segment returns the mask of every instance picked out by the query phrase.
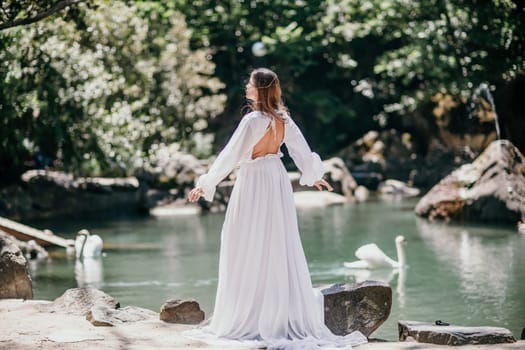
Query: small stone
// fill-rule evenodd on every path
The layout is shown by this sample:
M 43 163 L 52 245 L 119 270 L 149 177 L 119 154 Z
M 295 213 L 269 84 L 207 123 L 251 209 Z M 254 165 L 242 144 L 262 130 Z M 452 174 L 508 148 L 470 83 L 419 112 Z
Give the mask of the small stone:
M 198 324 L 203 321 L 205 316 L 204 311 L 201 310 L 198 302 L 193 299 L 188 299 L 184 300 L 178 299 L 168 299 L 161 307 L 160 320 L 171 323 L 192 324 Z
M 510 331 L 504 328 L 496 327 L 471 327 L 451 325 L 444 326 L 440 326 L 430 323 L 411 321 L 398 321 L 399 335 L 399 341 L 405 341 L 412 338 L 416 341 L 422 343 L 430 343 L 444 345 L 488 344 L 513 343 L 517 341 Z
M 129 306 L 119 309 L 113 309 L 103 305 L 95 305 L 90 310 L 86 316 L 86 319 L 91 322 L 95 326 L 113 326 L 124 323 L 135 322 L 156 318 L 159 316 L 156 312 L 138 307 L 133 306 Z
M 113 322 L 106 320 L 110 317 L 110 313 L 108 313 L 109 308 L 102 306 L 95 306 L 87 313 L 86 318 L 89 321 L 95 326 L 114 326 Z

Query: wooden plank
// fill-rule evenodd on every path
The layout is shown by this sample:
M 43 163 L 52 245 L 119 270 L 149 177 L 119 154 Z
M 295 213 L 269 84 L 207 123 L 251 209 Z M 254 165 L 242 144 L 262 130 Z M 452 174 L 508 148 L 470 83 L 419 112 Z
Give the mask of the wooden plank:
M 32 227 L 7 219 L 3 217 L 0 217 L 0 229 L 7 233 L 12 235 L 18 239 L 26 241 L 31 240 L 35 240 L 39 244 L 43 246 L 47 246 L 52 245 L 67 248 L 69 240 L 53 234 L 48 234 L 41 230 L 36 229 Z

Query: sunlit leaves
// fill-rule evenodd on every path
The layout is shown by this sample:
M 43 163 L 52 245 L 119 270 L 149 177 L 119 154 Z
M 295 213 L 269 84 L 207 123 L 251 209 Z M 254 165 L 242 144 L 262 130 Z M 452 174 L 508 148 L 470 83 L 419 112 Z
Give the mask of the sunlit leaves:
M 0 102 L 0 121 L 9 128 L 1 128 L 0 135 L 14 147 L 0 151 L 2 162 L 24 158 L 38 148 L 55 161 L 55 166 L 91 174 L 99 172 L 118 175 L 132 172 L 135 166 L 142 166 L 154 145 L 176 143 L 181 150 L 200 152 L 199 145 L 209 151 L 209 147 L 196 142 L 191 135 L 195 124 L 201 134 L 208 120 L 222 111 L 226 97 L 219 92 L 224 86 L 214 75 L 214 65 L 209 59 L 207 49 L 191 50 L 189 43 L 191 32 L 187 27 L 183 16 L 175 11 L 166 11 L 152 3 L 142 3 L 136 6 L 117 1 L 98 1 L 95 8 L 79 5 L 80 14 L 74 22 L 60 17 L 43 21 L 30 26 L 13 28 L 2 32 L 2 41 L 7 45 L 0 51 L 2 90 Z M 15 122 L 18 118 L 28 127 Z M 13 129 L 21 133 L 8 132 Z
M 523 44 L 523 14 L 518 15 L 516 7 L 512 1 L 490 1 L 474 4 L 468 1 L 458 0 L 395 1 L 377 0 L 366 1 L 356 0 L 335 1 L 327 0 L 328 6 L 320 23 L 323 31 L 331 38 L 336 34 L 335 42 L 341 37 L 350 42 L 357 40 L 375 41 L 382 50 L 375 56 L 373 69 L 368 78 L 376 91 L 383 92 L 385 111 L 402 114 L 411 110 L 421 102 L 427 102 L 431 94 L 442 90 L 457 95 L 468 97 L 476 86 L 485 81 L 501 84 L 525 68 L 524 53 L 520 48 Z M 396 87 L 395 91 L 391 89 L 392 82 Z M 338 61 L 340 68 L 345 65 Z M 357 67 L 362 62 L 357 59 Z

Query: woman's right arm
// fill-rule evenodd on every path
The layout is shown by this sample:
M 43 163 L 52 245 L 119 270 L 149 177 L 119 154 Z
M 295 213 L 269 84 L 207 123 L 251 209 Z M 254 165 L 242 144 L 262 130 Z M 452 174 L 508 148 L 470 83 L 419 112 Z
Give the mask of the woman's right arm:
M 201 175 L 196 182 L 196 187 L 189 193 L 189 201 L 197 201 L 201 195 L 208 201 L 213 201 L 214 195 L 216 190 L 216 186 L 231 172 L 241 159 L 244 153 L 251 149 L 253 141 L 253 135 L 250 121 L 253 120 L 249 113 L 242 119 L 226 145 L 219 154 L 206 174 Z

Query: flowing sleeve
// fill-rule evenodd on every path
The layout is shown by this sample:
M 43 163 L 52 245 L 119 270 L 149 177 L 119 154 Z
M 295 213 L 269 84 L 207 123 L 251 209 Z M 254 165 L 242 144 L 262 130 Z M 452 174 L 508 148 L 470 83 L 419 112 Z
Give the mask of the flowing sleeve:
M 232 171 L 242 158 L 245 153 L 250 151 L 253 145 L 253 134 L 250 121 L 252 120 L 249 114 L 244 116 L 228 142 L 221 152 L 220 152 L 207 173 L 200 176 L 195 185 L 202 188 L 204 192 L 204 198 L 208 201 L 213 201 L 214 195 L 216 190 L 216 186 Z
M 289 118 L 289 124 L 285 136 L 285 140 L 284 140 L 290 155 L 294 162 L 301 172 L 301 176 L 299 182 L 302 185 L 313 186 L 315 182 L 321 179 L 325 172 L 323 164 L 318 154 L 314 152 L 313 153 L 300 130 L 293 120 Z

